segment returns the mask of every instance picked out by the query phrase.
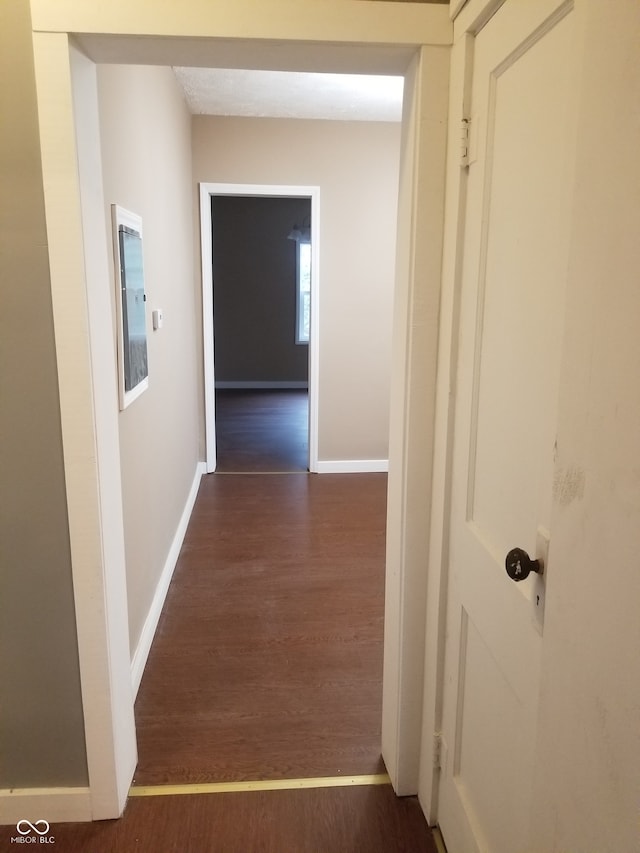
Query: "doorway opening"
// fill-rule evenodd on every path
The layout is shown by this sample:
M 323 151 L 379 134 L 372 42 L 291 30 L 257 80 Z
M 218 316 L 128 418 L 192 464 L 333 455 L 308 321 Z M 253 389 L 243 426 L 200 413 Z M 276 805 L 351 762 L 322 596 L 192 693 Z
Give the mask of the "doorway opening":
M 112 357 L 101 288 L 87 287 L 82 267 L 83 245 L 100 246 L 105 239 L 100 219 L 102 200 L 97 194 L 82 194 L 82 210 L 78 209 L 78 192 L 52 192 L 49 177 L 60 163 L 70 188 L 77 188 L 93 165 L 98 126 L 95 104 L 95 62 L 105 61 L 100 39 L 82 38 L 89 59 L 74 55 L 73 79 L 75 100 L 88 106 L 77 144 L 82 169 L 76 174 L 72 133 L 58 145 L 60 124 L 73 129 L 72 99 L 68 95 L 68 59 L 59 34 L 39 30 L 42 25 L 33 20 L 39 104 L 62 104 L 61 110 L 41 112 L 40 125 L 50 245 L 56 245 L 55 259 L 71 259 L 74 264 L 52 263 L 51 282 L 54 306 L 82 291 L 89 301 L 88 318 L 59 310 L 55 316 L 66 460 L 81 460 L 67 484 L 80 654 L 80 676 L 88 698 L 84 708 L 86 744 L 90 768 L 91 815 L 114 816 L 122 806 L 135 763 L 134 725 L 128 698 L 131 680 L 129 650 L 118 634 L 127 605 L 122 550 L 121 500 L 115 478 L 99 477 L 95 456 L 84 452 L 85 443 L 97 433 L 100 469 L 118 471 L 117 421 L 107 405 L 94 406 L 95 400 L 108 400 L 107 394 L 93 396 L 92 385 L 85 381 L 72 396 L 68 390 L 77 386 L 77 372 L 86 362 L 86 336 L 77 333 L 87 325 L 92 345 L 90 371 L 100 389 L 111 375 Z M 400 306 L 394 361 L 398 363 L 392 385 L 400 402 L 392 431 L 394 456 L 398 459 L 389 516 L 393 551 L 402 557 L 391 579 L 391 623 L 408 599 L 419 611 L 421 597 L 407 592 L 415 581 L 405 565 L 405 497 L 417 464 L 405 465 L 414 434 L 419 434 L 430 458 L 429 431 L 422 428 L 432 414 L 431 390 L 423 407 L 413 392 L 422 376 L 412 365 L 435 364 L 435 360 L 416 359 L 415 340 L 432 339 L 431 335 L 410 335 L 414 310 L 420 308 L 420 317 L 437 318 L 438 275 L 422 275 L 422 267 L 440 263 L 441 241 L 438 213 L 443 207 L 443 192 L 415 196 L 417 171 L 422 182 L 440 178 L 444 167 L 448 55 L 440 46 L 449 43 L 449 18 L 444 13 L 430 45 L 415 51 L 415 33 L 399 34 L 395 53 L 377 42 L 364 46 L 347 64 L 351 67 L 386 57 L 387 67 L 398 63 L 416 85 L 403 124 L 404 166 L 401 170 L 397 290 L 395 300 Z M 395 787 L 401 792 L 415 783 L 398 784 L 397 752 L 416 754 L 415 737 L 395 738 L 388 734 L 407 729 L 395 721 L 403 707 L 418 707 L 403 700 L 395 676 L 404 666 L 404 634 L 385 631 L 386 656 L 391 662 L 384 684 L 392 706 L 385 728 Z M 310 359 L 310 468 L 317 462 L 317 405 L 314 412 L 318 337 L 312 333 L 319 316 L 312 306 L 312 331 Z M 86 549 L 93 546 L 102 557 L 92 562 L 93 572 L 77 576 L 76 566 L 86 567 Z M 215 470 L 215 445 L 207 431 L 207 460 Z M 413 264 L 416 228 L 420 225 L 420 264 Z M 418 121 L 424 104 L 432 104 L 428 115 L 439 120 L 430 123 Z M 235 59 L 243 45 L 253 51 L 255 40 L 233 43 Z M 420 690 L 419 679 L 401 678 L 400 682 Z M 135 41 L 128 41 L 132 47 L 123 59 L 136 61 Z M 314 229 L 319 223 L 313 205 L 316 188 L 311 188 Z M 113 697 L 124 697 L 115 719 Z M 95 677 L 95 659 L 100 661 L 104 678 Z M 210 264 L 202 277 L 212 284 Z M 204 310 L 205 321 L 213 325 L 212 312 Z M 213 383 L 206 383 L 206 396 L 213 396 Z M 414 282 L 427 284 L 415 295 Z M 305 61 L 313 53 L 304 42 Z M 69 267 L 73 266 L 73 292 L 70 287 Z M 103 44 L 119 46 L 109 35 Z M 208 197 L 203 218 L 210 218 Z M 199 32 L 196 46 L 207 43 Z M 88 258 L 100 257 L 99 252 L 86 252 Z M 352 54 L 351 44 L 338 47 Z M 316 251 L 314 279 L 318 284 Z M 167 55 L 174 42 L 167 38 Z M 99 550 L 106 541 L 109 551 Z M 188 40 L 179 42 L 185 50 Z
M 200 202 L 205 402 L 206 472 L 232 470 L 236 464 L 283 465 L 287 469 L 317 471 L 318 455 L 319 249 L 319 187 L 200 183 Z M 310 272 L 308 342 L 296 343 L 297 333 L 296 238 L 305 227 L 311 247 Z M 265 435 L 255 421 L 271 405 L 280 408 L 274 395 L 270 405 L 266 391 L 280 391 L 281 412 L 291 411 L 285 442 L 277 416 L 268 418 L 272 435 L 271 450 L 265 453 Z M 230 422 L 218 424 L 220 417 L 233 412 L 244 421 L 245 441 Z M 254 423 L 247 413 L 251 408 L 250 394 L 241 406 L 240 396 L 220 392 L 254 390 Z M 271 258 L 269 275 L 276 280 L 271 286 L 266 282 L 263 263 L 274 253 L 280 257 Z M 218 448 L 235 453 L 235 459 L 220 460 L 222 467 L 218 468 Z M 255 238 L 260 232 L 265 246 L 261 264 Z M 289 294 L 278 278 L 290 274 Z M 309 397 L 285 393 L 306 390 Z M 264 229 L 256 228 L 256 218 L 262 218 Z M 245 233 L 253 218 L 253 232 Z M 274 230 L 280 245 L 276 252 Z M 253 249 L 246 251 L 249 240 Z M 304 420 L 306 415 L 306 448 Z
M 211 195 L 215 387 L 216 471 L 226 473 L 303 472 L 309 470 L 308 399 L 311 275 L 311 200 L 306 197 Z

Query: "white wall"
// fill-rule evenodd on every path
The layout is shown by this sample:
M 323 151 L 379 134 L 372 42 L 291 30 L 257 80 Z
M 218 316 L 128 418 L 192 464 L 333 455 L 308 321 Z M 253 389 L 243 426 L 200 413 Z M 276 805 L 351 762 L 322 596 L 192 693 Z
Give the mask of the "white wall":
M 400 124 L 208 117 L 196 116 L 193 120 L 193 154 L 194 182 L 312 185 L 320 186 L 320 243 L 319 460 L 387 459 L 388 453 L 389 390 L 400 128 Z
M 197 285 L 194 278 L 191 158 L 191 118 L 171 70 L 154 66 L 98 66 L 98 80 L 105 204 L 117 203 L 142 217 L 148 339 L 149 388 L 119 415 L 120 446 L 131 653 L 135 652 L 195 474 L 198 457 L 198 402 L 200 395 L 197 358 L 199 332 L 196 322 Z M 151 331 L 151 309 L 161 308 L 165 318 L 162 330 Z

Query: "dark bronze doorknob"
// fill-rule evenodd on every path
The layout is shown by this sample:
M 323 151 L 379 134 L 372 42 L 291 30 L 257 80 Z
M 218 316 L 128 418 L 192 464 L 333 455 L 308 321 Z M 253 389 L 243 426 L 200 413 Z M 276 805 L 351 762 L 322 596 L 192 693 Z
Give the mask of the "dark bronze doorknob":
M 521 581 L 527 578 L 531 572 L 542 573 L 543 569 L 542 561 L 537 559 L 532 560 L 524 549 L 514 548 L 508 552 L 505 561 L 506 572 L 513 581 Z

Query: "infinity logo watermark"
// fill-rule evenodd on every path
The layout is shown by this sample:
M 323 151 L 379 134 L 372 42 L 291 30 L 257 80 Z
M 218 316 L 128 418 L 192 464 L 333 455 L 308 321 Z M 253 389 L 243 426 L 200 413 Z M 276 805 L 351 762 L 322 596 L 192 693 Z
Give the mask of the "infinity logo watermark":
M 16 828 L 19 835 L 11 838 L 11 843 L 22 844 L 51 844 L 55 843 L 55 837 L 48 835 L 51 826 L 46 820 L 42 819 L 32 822 L 23 818 L 17 823 Z
M 19 821 L 16 827 L 17 831 L 22 835 L 27 835 L 32 831 L 37 833 L 38 835 L 43 836 L 49 832 L 50 824 L 45 820 L 39 820 L 34 824 L 27 820 L 24 819 Z M 42 826 L 42 829 L 38 828 Z

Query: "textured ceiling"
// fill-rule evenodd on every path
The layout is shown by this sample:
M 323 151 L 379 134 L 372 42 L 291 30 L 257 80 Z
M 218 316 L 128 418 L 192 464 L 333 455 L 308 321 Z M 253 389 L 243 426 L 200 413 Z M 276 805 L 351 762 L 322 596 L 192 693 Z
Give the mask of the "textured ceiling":
M 357 74 L 299 73 L 295 72 L 197 68 L 173 68 L 176 76 L 184 91 L 191 112 L 195 114 L 368 121 L 401 121 L 403 78 Z

